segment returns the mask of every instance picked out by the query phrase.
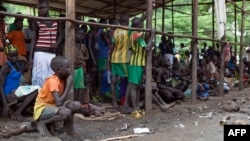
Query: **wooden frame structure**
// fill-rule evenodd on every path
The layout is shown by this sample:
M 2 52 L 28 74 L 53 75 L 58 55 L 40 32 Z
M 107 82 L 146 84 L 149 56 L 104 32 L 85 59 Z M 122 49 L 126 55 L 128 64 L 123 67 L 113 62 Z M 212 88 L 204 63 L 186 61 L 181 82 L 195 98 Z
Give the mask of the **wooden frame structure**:
M 74 52 L 72 46 L 74 46 L 74 23 L 79 23 L 83 24 L 104 26 L 111 27 L 118 27 L 126 29 L 137 30 L 139 31 L 150 32 L 152 37 L 155 35 L 153 34 L 170 35 L 159 31 L 154 31 L 152 28 L 152 14 L 153 8 L 158 7 L 163 7 L 163 23 L 164 19 L 165 4 L 168 2 L 172 2 L 174 0 L 148 0 L 145 2 L 140 2 L 136 5 L 134 10 L 129 10 L 133 7 L 127 5 L 126 8 L 129 15 L 136 15 L 143 12 L 147 11 L 147 29 L 140 29 L 124 27 L 120 26 L 106 25 L 96 23 L 92 23 L 80 21 L 75 20 L 75 13 L 77 12 L 81 14 L 85 13 L 89 16 L 92 16 L 101 18 L 116 17 L 116 15 L 120 13 L 124 13 L 126 10 L 118 10 L 123 0 L 113 0 L 113 2 L 109 2 L 108 0 L 92 0 L 96 2 L 98 1 L 106 3 L 107 5 L 100 10 L 102 12 L 97 15 L 93 15 L 93 9 L 89 8 L 92 12 L 88 13 L 82 9 L 77 8 L 81 2 L 87 3 L 92 1 L 86 0 L 65 0 L 67 3 L 64 4 L 65 8 L 61 3 L 59 7 L 51 5 L 54 9 L 66 9 L 66 18 L 43 18 L 26 15 L 13 14 L 6 12 L 0 12 L 0 14 L 4 14 L 8 16 L 31 18 L 42 20 L 66 20 L 66 36 L 71 38 L 66 41 L 66 55 L 70 60 L 73 65 L 73 54 Z M 198 16 L 198 12 L 199 0 L 192 0 L 192 12 L 193 10 L 192 19 L 193 23 L 192 32 L 193 30 L 192 36 L 190 36 L 171 34 L 172 37 L 187 38 L 192 39 L 194 48 L 193 53 L 195 56 L 197 53 L 197 40 L 205 40 L 209 41 L 225 43 L 226 42 L 222 40 L 218 40 L 214 39 L 214 34 L 212 39 L 206 38 L 201 38 L 197 37 L 197 33 L 198 21 L 197 23 Z M 151 82 L 152 66 L 151 62 L 152 58 L 152 54 L 151 50 L 147 52 L 146 80 L 146 110 L 148 113 L 152 109 L 151 87 Z M 196 93 L 197 71 L 197 58 L 195 57 L 192 63 L 193 68 L 192 71 L 192 103 L 196 104 Z M 242 30 L 241 34 L 244 35 L 244 23 L 246 10 L 245 9 L 245 0 L 243 0 L 242 8 L 239 7 L 234 3 L 239 0 L 232 0 L 234 1 L 226 0 L 235 5 L 235 14 L 236 12 L 236 7 L 242 11 L 242 24 L 241 28 Z M 1 0 L 0 3 L 5 2 L 31 6 L 35 6 L 34 0 L 24 0 L 26 1 L 18 0 Z M 242 51 L 244 45 L 243 42 L 243 36 L 241 36 L 240 43 L 236 43 L 238 38 L 235 39 L 235 43 L 230 43 L 235 46 L 239 45 L 241 46 L 240 50 L 241 54 L 240 58 L 242 58 Z M 56 2 L 60 3 L 64 0 L 50 0 L 51 3 Z M 221 84 L 220 91 L 220 95 L 224 94 L 223 93 L 222 89 L 223 87 L 223 83 L 219 83 Z M 242 79 L 240 76 L 240 89 L 241 91 Z M 173 2 L 172 4 L 172 20 L 173 18 Z M 148 42 L 151 43 L 153 39 L 149 38 Z M 242 59 L 241 60 L 241 76 L 242 74 Z M 224 72 L 224 67 L 221 67 L 221 72 Z M 106 8 L 107 8 L 107 13 L 104 12 Z M 162 28 L 164 30 L 164 23 Z M 85 6 L 81 8 L 86 8 Z M 214 31 L 214 24 L 213 29 Z

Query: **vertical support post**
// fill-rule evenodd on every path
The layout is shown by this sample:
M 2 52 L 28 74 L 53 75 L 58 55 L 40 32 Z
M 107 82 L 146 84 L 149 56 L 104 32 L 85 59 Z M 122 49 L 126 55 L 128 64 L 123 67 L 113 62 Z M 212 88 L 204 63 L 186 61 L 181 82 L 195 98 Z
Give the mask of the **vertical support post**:
M 36 16 L 36 9 L 37 8 L 33 7 L 33 15 Z
M 116 18 L 116 14 L 117 4 L 117 0 L 114 0 L 114 5 L 113 14 L 113 18 Z
M 173 0 L 171 4 L 172 14 L 172 31 L 173 35 L 175 31 L 174 29 L 175 25 L 174 27 L 174 3 L 173 5 L 174 1 Z M 175 42 L 175 38 L 173 38 L 173 45 Z
M 4 5 L 3 4 L 3 0 L 0 0 L 0 6 Z
M 66 25 L 65 34 L 66 32 L 65 36 L 67 37 L 67 40 L 65 40 L 65 56 L 69 59 L 72 71 L 71 73 L 73 76 L 74 68 L 74 58 L 75 40 L 75 24 L 69 21 L 66 21 Z M 75 19 L 75 0 L 66 0 L 66 17 L 69 18 Z M 68 99 L 73 100 L 74 98 L 73 85 L 71 89 L 70 88 L 70 93 Z
M 234 29 L 235 27 L 234 33 L 235 31 L 235 43 L 237 43 L 237 22 L 236 24 L 237 20 L 237 16 L 236 18 L 237 12 L 236 5 L 234 5 L 234 21 L 235 25 Z M 235 45 L 235 54 L 234 54 L 236 58 L 237 59 L 237 45 Z M 237 60 L 236 60 L 236 61 L 237 61 Z
M 197 75 L 197 56 L 198 52 L 197 51 L 197 47 L 198 41 L 195 39 L 193 39 L 191 44 L 193 48 L 192 49 L 192 84 L 191 88 L 192 94 L 192 103 L 195 104 L 196 104 L 196 91 Z M 192 11 L 193 11 L 192 14 L 193 12 L 192 19 L 192 35 L 195 37 L 197 37 L 198 18 L 198 4 L 199 4 L 198 0 L 193 0 Z
M 215 31 L 214 33 L 215 29 L 215 19 L 214 21 L 215 17 L 215 10 L 214 6 L 215 8 L 214 4 L 214 0 L 212 0 L 212 32 L 213 30 L 212 34 L 212 38 L 215 39 Z M 213 47 L 215 46 L 214 40 L 212 43 Z
M 240 47 L 240 58 L 239 56 L 240 60 L 240 72 L 239 77 L 240 77 L 239 81 L 240 79 L 239 85 L 239 89 L 240 91 L 243 90 L 243 50 L 244 36 L 245 28 L 244 30 L 245 26 L 245 21 L 246 13 L 245 8 L 246 10 L 245 6 L 246 8 L 246 0 L 242 0 L 242 10 L 243 8 L 242 14 L 241 25 L 241 29 L 240 44 L 241 44 Z
M 146 79 L 145 96 L 145 109 L 147 114 L 149 114 L 152 109 L 152 87 L 151 83 L 152 77 L 152 49 L 152 45 L 148 51 L 147 50 L 146 63 Z M 147 24 L 145 25 L 147 25 L 147 29 L 153 30 L 152 29 L 152 5 L 154 0 L 147 0 L 147 22 L 146 20 Z
M 164 32 L 165 26 L 165 4 L 164 0 L 162 0 L 162 32 Z

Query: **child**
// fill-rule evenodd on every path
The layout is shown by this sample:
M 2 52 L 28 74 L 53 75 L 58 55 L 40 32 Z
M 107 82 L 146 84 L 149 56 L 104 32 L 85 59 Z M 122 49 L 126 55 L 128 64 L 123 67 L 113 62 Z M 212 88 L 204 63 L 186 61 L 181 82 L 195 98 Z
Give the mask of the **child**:
M 0 75 L 0 90 L 2 97 L 2 102 L 4 107 L 3 111 L 4 116 L 7 116 L 10 109 L 9 104 L 10 103 L 19 101 L 23 101 L 23 102 L 15 112 L 12 116 L 13 119 L 22 120 L 24 118 L 21 113 L 22 113 L 25 108 L 34 100 L 37 94 L 36 90 L 40 88 L 39 86 L 19 86 L 21 75 L 23 71 L 22 69 L 21 69 L 19 61 L 17 60 L 18 56 L 18 52 L 16 48 L 11 45 L 5 47 L 5 52 L 7 56 L 8 60 L 8 62 L 4 64 L 1 70 Z
M 19 55 L 22 56 L 26 57 L 25 58 L 27 57 L 27 53 L 25 41 L 25 37 L 22 31 L 23 27 L 23 20 L 21 19 L 17 19 L 19 18 L 15 19 L 14 23 L 16 27 L 14 31 L 13 29 L 9 34 L 8 32 L 7 38 L 10 39 L 11 43 L 17 47 Z
M 43 86 L 36 99 L 36 100 L 34 108 L 34 119 L 37 123 L 37 128 L 41 135 L 44 136 L 51 136 L 51 134 L 55 134 L 53 132 L 53 124 L 60 121 L 64 121 L 64 129 L 66 130 L 67 134 L 72 135 L 74 134 L 73 123 L 73 118 L 72 114 L 73 114 L 80 109 L 81 104 L 79 102 L 69 101 L 65 101 L 68 99 L 66 99 L 69 93 L 70 88 L 72 84 L 72 76 L 70 75 L 70 71 L 71 71 L 68 59 L 62 56 L 57 56 L 52 59 L 51 63 L 51 67 L 52 69 L 55 73 L 47 79 L 46 80 Z M 50 133 L 49 131 L 47 127 L 47 126 L 50 127 Z
M 1 37 L 0 42 L 0 68 L 4 65 L 7 60 L 7 58 L 3 51 L 3 50 L 5 43 L 5 23 L 4 19 L 5 17 L 4 15 L 0 15 L 0 39 Z M 4 7 L 0 6 L 0 11 L 2 11 L 6 12 L 6 9 Z
M 108 37 L 108 35 L 105 28 L 101 27 L 99 27 L 97 34 L 98 51 L 98 67 L 97 65 L 98 73 L 98 94 L 96 96 L 98 97 L 100 93 L 101 82 L 103 73 L 107 70 L 107 66 L 108 52 L 109 48 L 111 48 L 111 43 Z M 100 23 L 105 24 L 107 24 L 107 21 L 105 19 L 101 19 L 100 22 Z
M 85 88 L 84 79 L 84 74 L 86 71 L 86 62 L 89 57 L 88 51 L 86 47 L 82 42 L 82 41 L 84 37 L 84 29 L 80 28 L 78 28 L 76 32 L 76 36 L 75 51 L 74 68 L 75 66 L 74 75 L 74 95 L 75 93 L 74 100 L 77 101 L 82 102 L 83 99 L 82 98 L 83 89 Z
M 29 58 L 29 63 L 32 67 L 32 84 L 42 86 L 44 82 L 48 77 L 54 73 L 51 69 L 50 67 L 50 63 L 52 59 L 56 56 L 56 51 L 59 44 L 61 44 L 63 37 L 62 39 L 61 29 L 57 21 L 48 21 L 50 20 L 43 21 L 45 20 L 39 21 L 34 22 L 32 27 L 34 32 L 32 40 Z M 49 17 L 49 1 L 47 0 L 38 0 L 38 13 L 39 17 Z
M 125 98 L 124 108 L 129 106 L 129 101 L 132 105 L 132 110 L 134 111 L 139 109 L 139 102 L 140 92 L 138 87 L 142 79 L 143 71 L 143 67 L 145 66 L 146 56 L 146 49 L 145 49 L 147 45 L 142 37 L 141 33 L 137 32 L 138 31 L 133 31 L 131 34 L 131 42 L 130 40 L 132 47 L 131 45 L 132 52 L 130 62 L 128 68 L 128 83 L 126 91 L 126 100 Z M 137 17 L 132 20 L 132 27 L 138 28 L 142 28 L 142 22 L 139 17 L 138 19 Z
M 119 77 L 127 77 L 127 69 L 128 57 L 127 55 L 129 47 L 129 36 L 128 31 L 120 28 L 116 28 L 113 35 L 113 44 L 114 42 L 112 49 L 110 50 L 111 54 L 110 52 L 111 58 L 110 56 L 111 62 L 111 71 L 112 75 L 111 90 L 113 102 L 113 106 L 116 110 L 118 107 L 118 106 L 116 98 L 116 86 L 118 78 Z M 128 26 L 129 22 L 129 16 L 124 14 L 123 13 L 120 17 L 119 21 L 120 25 L 124 26 Z

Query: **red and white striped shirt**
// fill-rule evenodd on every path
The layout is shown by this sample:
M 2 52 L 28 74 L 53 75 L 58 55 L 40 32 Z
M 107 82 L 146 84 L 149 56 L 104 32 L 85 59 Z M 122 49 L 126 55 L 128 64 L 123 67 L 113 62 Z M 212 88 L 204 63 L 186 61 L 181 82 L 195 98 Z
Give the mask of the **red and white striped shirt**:
M 58 24 L 57 22 L 53 22 L 52 26 L 51 27 L 47 27 L 47 25 L 42 23 L 38 21 L 37 23 L 40 29 L 38 34 L 38 38 L 37 42 L 36 47 L 51 47 L 52 44 L 56 43 L 56 39 L 57 35 Z

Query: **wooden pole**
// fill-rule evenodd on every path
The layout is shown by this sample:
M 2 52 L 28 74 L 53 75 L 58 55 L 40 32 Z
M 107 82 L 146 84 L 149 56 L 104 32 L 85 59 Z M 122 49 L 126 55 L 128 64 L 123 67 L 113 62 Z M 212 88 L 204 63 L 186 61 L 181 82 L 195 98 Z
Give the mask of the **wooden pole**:
M 165 4 L 164 0 L 162 0 L 162 32 L 164 32 L 165 27 L 164 23 L 165 25 Z
M 173 35 L 175 31 L 174 29 L 175 25 L 174 27 L 174 9 L 173 2 L 174 2 L 173 0 L 171 4 L 172 12 L 172 31 Z M 175 38 L 173 38 L 173 45 L 175 42 Z
M 197 52 L 198 54 L 197 50 L 197 46 L 198 42 L 197 40 L 192 40 L 192 45 L 191 43 L 192 49 L 192 83 L 191 87 L 192 95 L 192 103 L 195 104 L 196 104 L 196 91 L 197 75 Z M 193 13 L 192 18 L 192 35 L 195 37 L 197 37 L 198 18 L 198 4 L 199 4 L 198 0 L 193 0 L 192 13 Z
M 151 51 L 152 45 L 148 51 L 147 50 L 146 63 L 146 79 L 145 96 L 145 109 L 147 114 L 150 114 L 150 112 L 152 109 L 152 87 L 151 83 L 152 77 L 152 49 Z M 152 29 L 152 4 L 154 0 L 147 0 L 147 29 L 153 30 Z
M 237 12 L 235 4 L 234 6 L 234 21 L 235 25 L 234 29 L 235 27 L 234 33 L 235 31 L 235 42 L 237 42 L 237 26 L 236 21 L 237 23 L 237 16 L 236 18 Z M 236 58 L 236 62 L 237 60 L 237 45 L 235 45 L 235 54 L 234 54 Z
M 65 36 L 67 37 L 65 41 L 65 55 L 70 61 L 70 66 L 72 70 L 72 76 L 74 73 L 74 57 L 75 39 L 75 24 L 72 22 L 66 21 L 66 25 L 65 34 L 66 32 Z M 70 18 L 75 19 L 75 0 L 66 0 L 66 17 Z M 70 94 L 68 98 L 68 99 L 73 100 L 74 98 L 73 85 L 70 91 Z
M 244 41 L 244 35 L 245 29 L 244 31 L 245 25 L 245 19 L 246 15 L 245 10 L 246 4 L 246 0 L 243 0 L 242 3 L 242 9 L 243 9 L 242 13 L 241 26 L 241 30 L 240 43 L 242 44 Z M 239 89 L 240 91 L 243 90 L 243 47 L 245 46 L 241 45 L 240 48 L 240 73 L 239 77 L 240 77 L 239 81 L 240 79 L 239 84 Z
M 215 8 L 214 4 L 214 0 L 212 0 L 212 38 L 215 39 L 215 31 L 214 33 L 215 29 L 215 19 L 214 21 L 215 17 L 215 10 L 214 6 Z M 213 43 L 213 48 L 215 45 L 214 40 L 212 43 Z
M 114 5 L 113 14 L 113 18 L 116 18 L 116 16 L 117 10 L 116 12 L 117 6 L 117 0 L 114 0 Z

